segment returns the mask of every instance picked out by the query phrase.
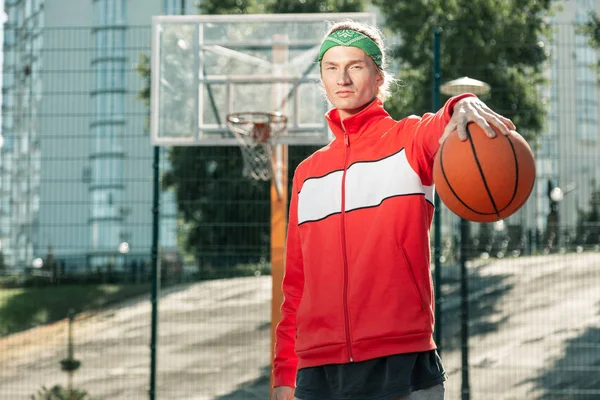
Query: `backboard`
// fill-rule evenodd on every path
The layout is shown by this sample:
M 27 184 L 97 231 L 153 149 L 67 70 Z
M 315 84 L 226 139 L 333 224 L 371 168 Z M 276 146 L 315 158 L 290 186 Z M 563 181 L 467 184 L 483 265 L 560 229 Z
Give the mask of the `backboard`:
M 350 19 L 375 25 L 375 15 L 370 13 L 338 13 L 334 14 L 274 14 L 155 16 L 153 22 L 151 105 L 151 130 L 152 144 L 162 146 L 233 146 L 238 144 L 227 126 L 226 116 L 235 112 L 280 112 L 287 116 L 287 130 L 277 139 L 280 144 L 301 145 L 320 145 L 329 143 L 331 136 L 323 115 L 329 106 L 319 82 L 318 51 L 322 38 L 331 23 Z

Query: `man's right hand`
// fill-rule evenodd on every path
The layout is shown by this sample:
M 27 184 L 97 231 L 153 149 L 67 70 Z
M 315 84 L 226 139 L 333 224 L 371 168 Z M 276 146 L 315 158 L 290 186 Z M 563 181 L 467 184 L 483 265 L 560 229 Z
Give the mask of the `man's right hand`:
M 294 388 L 287 386 L 278 386 L 273 389 L 271 400 L 294 400 Z

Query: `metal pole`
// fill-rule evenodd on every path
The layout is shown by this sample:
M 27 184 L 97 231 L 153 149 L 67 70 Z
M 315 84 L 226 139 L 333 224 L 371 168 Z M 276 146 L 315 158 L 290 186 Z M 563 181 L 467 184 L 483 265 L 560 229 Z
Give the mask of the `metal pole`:
M 466 265 L 468 257 L 469 222 L 461 217 L 460 224 L 460 239 L 461 243 L 460 248 L 460 284 L 461 306 L 461 313 L 460 317 L 461 323 L 461 351 L 462 371 L 461 394 L 461 400 L 470 400 L 469 370 L 468 349 L 468 340 L 469 336 L 468 325 L 469 318 L 468 307 L 468 278 Z
M 156 363 L 158 312 L 159 271 L 160 264 L 158 255 L 159 237 L 159 209 L 160 205 L 159 201 L 160 197 L 159 189 L 160 181 L 160 146 L 154 146 L 153 165 L 153 206 L 152 211 L 153 215 L 152 236 L 152 247 L 151 251 L 152 265 L 152 279 L 151 302 L 152 309 L 151 314 L 151 341 L 150 345 L 151 353 L 151 368 L 149 396 L 150 400 L 155 400 L 156 376 Z
M 159 244 L 160 191 L 160 146 L 154 146 L 153 151 L 153 183 L 152 232 L 151 262 L 152 274 L 151 301 L 151 337 L 150 346 L 151 354 L 149 400 L 155 400 L 156 377 L 157 345 L 158 306 L 159 279 L 160 275 Z
M 438 349 L 438 353 L 441 354 L 442 348 L 442 317 L 441 308 L 442 304 L 441 281 L 441 201 L 436 191 L 434 199 L 434 286 L 435 308 L 435 317 L 434 338 Z M 434 57 L 433 61 L 434 65 L 433 78 L 433 93 L 432 100 L 433 111 L 436 112 L 440 107 L 440 82 L 441 78 L 440 67 L 440 45 L 441 27 L 434 30 Z

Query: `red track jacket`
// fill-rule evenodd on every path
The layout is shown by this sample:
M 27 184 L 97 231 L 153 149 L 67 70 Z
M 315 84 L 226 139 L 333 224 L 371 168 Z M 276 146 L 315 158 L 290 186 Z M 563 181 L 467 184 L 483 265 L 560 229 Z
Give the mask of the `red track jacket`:
M 294 175 L 288 227 L 285 274 L 283 285 L 284 300 L 281 309 L 282 319 L 277 327 L 274 366 L 274 386 L 294 386 L 297 369 L 311 366 L 356 362 L 389 355 L 430 350 L 436 347 L 432 337 L 434 322 L 434 304 L 430 266 L 429 231 L 433 216 L 433 194 L 432 167 L 439 139 L 451 117 L 454 104 L 468 94 L 451 98 L 439 112 L 421 117 L 411 116 L 398 122 L 392 119 L 377 99 L 359 113 L 340 121 L 338 112 L 335 108 L 325 115 L 335 137 L 330 144 L 316 152 L 299 165 Z

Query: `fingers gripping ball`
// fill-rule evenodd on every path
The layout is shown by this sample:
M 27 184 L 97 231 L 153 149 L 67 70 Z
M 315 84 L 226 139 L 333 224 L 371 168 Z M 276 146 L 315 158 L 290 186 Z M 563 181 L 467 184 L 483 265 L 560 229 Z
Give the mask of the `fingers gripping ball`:
M 436 190 L 442 201 L 453 213 L 465 219 L 476 222 L 494 222 L 509 217 L 522 207 L 529 197 L 535 183 L 535 164 L 533 154 L 525 139 L 517 133 L 507 136 L 503 135 L 495 128 L 497 134 L 495 138 L 489 138 L 477 124 L 471 123 L 467 124 L 468 140 L 463 142 L 459 139 L 456 131 L 452 132 L 440 147 L 435 157 L 433 175 Z

